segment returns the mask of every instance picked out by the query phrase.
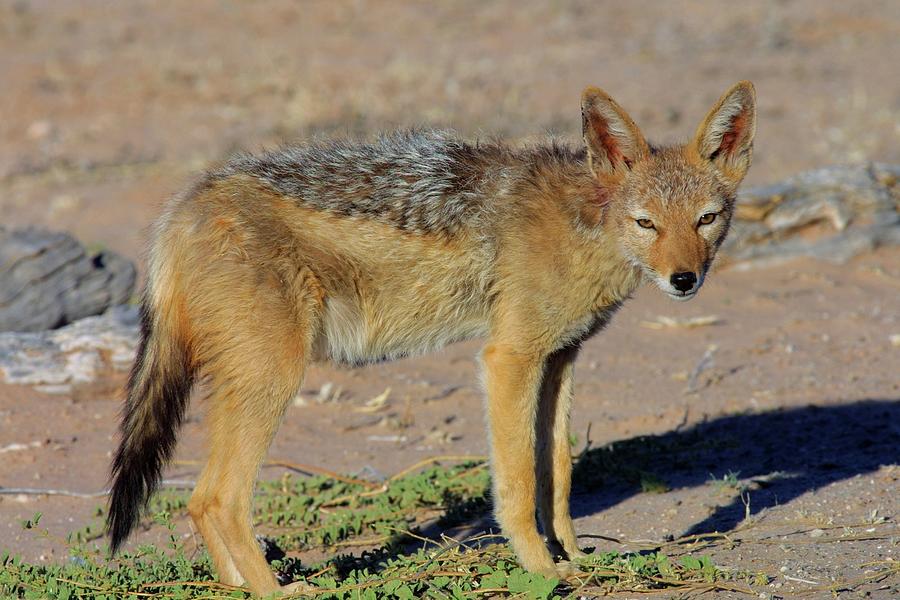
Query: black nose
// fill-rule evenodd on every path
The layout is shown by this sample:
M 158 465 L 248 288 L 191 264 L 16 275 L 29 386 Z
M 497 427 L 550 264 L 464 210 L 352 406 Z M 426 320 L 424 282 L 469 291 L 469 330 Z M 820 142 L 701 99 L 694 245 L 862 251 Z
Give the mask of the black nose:
M 670 279 L 671 284 L 679 291 L 686 292 L 693 288 L 697 280 L 696 275 L 692 272 L 682 272 L 673 274 Z

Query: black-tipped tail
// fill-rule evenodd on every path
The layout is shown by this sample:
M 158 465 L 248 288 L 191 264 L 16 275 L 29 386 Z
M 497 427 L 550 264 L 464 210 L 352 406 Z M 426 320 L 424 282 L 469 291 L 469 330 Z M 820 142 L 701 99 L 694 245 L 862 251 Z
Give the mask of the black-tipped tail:
M 141 307 L 141 340 L 127 386 L 127 397 L 121 425 L 121 440 L 112 465 L 112 485 L 107 522 L 111 552 L 115 554 L 138 523 L 142 512 L 160 481 L 163 468 L 174 450 L 177 432 L 184 416 L 193 379 L 193 373 L 182 333 L 156 319 L 149 305 L 149 301 L 146 297 Z

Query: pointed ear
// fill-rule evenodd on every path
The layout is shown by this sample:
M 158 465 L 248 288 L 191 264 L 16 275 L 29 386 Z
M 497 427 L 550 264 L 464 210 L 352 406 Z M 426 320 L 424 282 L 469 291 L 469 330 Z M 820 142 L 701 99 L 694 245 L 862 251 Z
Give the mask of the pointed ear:
M 751 163 L 753 143 L 756 125 L 755 92 L 753 84 L 748 81 L 741 81 L 729 89 L 720 99 L 707 116 L 696 132 L 693 145 L 702 159 L 711 161 L 722 174 L 736 186 L 744 177 Z
M 607 94 L 598 88 L 590 87 L 585 89 L 582 95 L 582 115 L 583 135 L 587 150 L 589 167 L 596 176 L 622 174 L 628 171 L 635 162 L 648 156 L 650 152 L 649 147 L 642 134 L 634 122 L 620 106 Z

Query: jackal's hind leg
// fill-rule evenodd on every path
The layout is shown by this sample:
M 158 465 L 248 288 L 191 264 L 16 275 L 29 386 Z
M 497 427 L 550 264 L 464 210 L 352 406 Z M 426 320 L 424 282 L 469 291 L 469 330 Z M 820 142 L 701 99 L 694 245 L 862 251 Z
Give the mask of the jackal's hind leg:
M 251 525 L 252 493 L 259 468 L 288 404 L 299 388 L 309 356 L 314 329 L 317 325 L 317 311 L 315 305 L 306 306 L 302 312 L 287 305 L 283 296 L 259 291 L 243 310 L 232 305 L 238 314 L 221 317 L 222 330 L 209 332 L 204 338 L 211 346 L 206 349 L 205 371 L 210 385 L 207 417 L 210 454 L 189 504 L 189 512 L 203 536 L 222 582 L 234 585 L 247 584 L 256 594 L 269 594 L 280 588 L 257 543 Z

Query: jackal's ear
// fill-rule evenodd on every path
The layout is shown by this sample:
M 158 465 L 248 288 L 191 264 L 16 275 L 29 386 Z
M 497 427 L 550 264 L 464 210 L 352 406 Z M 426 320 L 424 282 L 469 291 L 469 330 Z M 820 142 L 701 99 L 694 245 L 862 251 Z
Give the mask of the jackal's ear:
M 635 123 L 621 107 L 607 94 L 598 88 L 590 87 L 585 89 L 582 95 L 582 115 L 583 137 L 587 148 L 589 168 L 597 176 L 628 172 L 634 163 L 650 154 L 649 146 Z
M 748 81 L 741 81 L 730 88 L 718 101 L 696 132 L 693 145 L 702 159 L 712 161 L 722 174 L 736 186 L 744 177 L 751 163 L 753 143 L 756 125 L 755 92 L 753 84 Z

